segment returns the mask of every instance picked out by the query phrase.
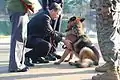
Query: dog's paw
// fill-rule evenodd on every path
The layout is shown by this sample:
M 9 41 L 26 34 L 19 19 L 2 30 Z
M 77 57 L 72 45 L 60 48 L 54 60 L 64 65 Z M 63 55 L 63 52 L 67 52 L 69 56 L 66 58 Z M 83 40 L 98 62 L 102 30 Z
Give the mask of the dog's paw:
M 71 60 L 66 60 L 63 62 L 69 62 Z
M 69 62 L 69 65 L 74 66 L 75 66 L 75 63 L 73 62 Z

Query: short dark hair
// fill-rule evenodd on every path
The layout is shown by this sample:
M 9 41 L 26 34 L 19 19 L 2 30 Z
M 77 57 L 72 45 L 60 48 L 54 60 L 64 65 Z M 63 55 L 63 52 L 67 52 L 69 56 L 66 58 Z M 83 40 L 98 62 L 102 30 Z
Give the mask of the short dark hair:
M 59 4 L 55 2 L 51 4 L 49 8 L 49 10 L 53 10 L 52 9 L 56 11 L 62 11 L 62 9 L 60 5 L 61 4 Z

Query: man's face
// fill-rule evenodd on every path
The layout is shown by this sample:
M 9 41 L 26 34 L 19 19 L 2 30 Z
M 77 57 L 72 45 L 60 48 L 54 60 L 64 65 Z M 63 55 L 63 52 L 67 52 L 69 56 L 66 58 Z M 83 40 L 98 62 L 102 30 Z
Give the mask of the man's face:
M 58 19 L 58 18 L 61 13 L 60 11 L 56 11 L 52 10 L 51 13 L 51 18 L 54 20 Z

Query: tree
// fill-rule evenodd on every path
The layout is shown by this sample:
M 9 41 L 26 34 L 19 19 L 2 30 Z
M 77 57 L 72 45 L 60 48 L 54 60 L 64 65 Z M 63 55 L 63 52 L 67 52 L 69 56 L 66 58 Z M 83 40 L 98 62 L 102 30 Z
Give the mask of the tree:
M 66 13 L 64 14 L 68 13 L 72 13 L 73 14 L 74 13 L 80 16 L 83 12 L 84 11 L 87 9 L 88 9 L 89 0 L 64 0 L 64 6 L 63 13 Z
M 90 4 L 90 0 L 64 0 L 64 4 L 63 13 L 64 14 L 63 19 L 67 19 L 72 16 L 77 16 L 84 17 L 86 19 L 84 23 L 86 27 L 84 28 L 88 28 L 86 30 L 86 33 L 89 33 L 89 31 L 96 31 L 95 26 L 95 22 L 92 21 L 93 17 L 93 16 L 90 15 L 91 11 L 89 4 Z

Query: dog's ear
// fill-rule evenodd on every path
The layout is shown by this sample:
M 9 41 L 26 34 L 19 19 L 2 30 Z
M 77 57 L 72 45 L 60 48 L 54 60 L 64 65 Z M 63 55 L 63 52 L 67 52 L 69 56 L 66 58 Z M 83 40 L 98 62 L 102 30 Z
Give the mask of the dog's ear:
M 68 21 L 68 23 L 72 21 L 76 20 L 76 17 L 75 16 L 71 17 Z
M 85 19 L 86 18 L 81 18 L 80 20 L 82 23 Z

